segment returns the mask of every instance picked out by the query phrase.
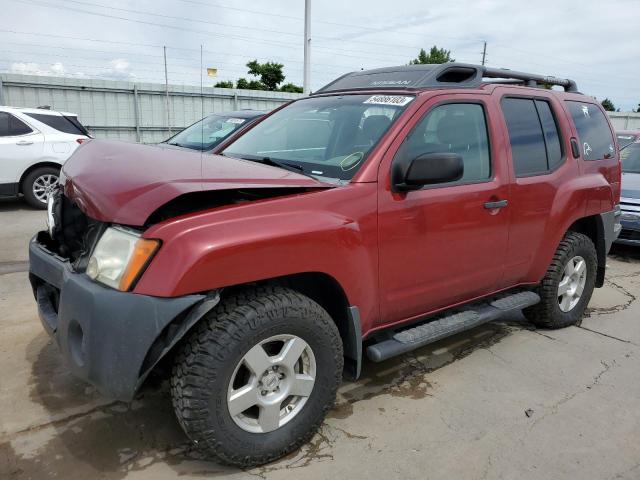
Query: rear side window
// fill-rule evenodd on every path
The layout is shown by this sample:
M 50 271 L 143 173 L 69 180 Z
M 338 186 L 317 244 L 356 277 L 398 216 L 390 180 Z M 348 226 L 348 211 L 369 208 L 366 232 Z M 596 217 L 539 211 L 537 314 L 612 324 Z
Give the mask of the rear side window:
M 543 100 L 537 100 L 521 98 L 505 98 L 502 102 L 502 108 L 509 134 L 513 160 L 516 176 L 527 176 L 545 173 L 553 169 L 561 163 L 563 158 L 559 132 L 549 103 Z
M 0 112 L 0 137 L 24 135 L 32 132 L 31 128 L 23 122 L 14 116 L 8 113 L 4 112 Z
M 537 109 L 541 125 L 543 130 L 547 152 L 548 164 L 548 169 L 553 169 L 562 162 L 563 156 L 558 128 L 549 104 L 547 101 L 535 100 L 535 105 Z
M 69 119 L 73 117 L 68 118 L 63 116 L 31 113 L 26 113 L 24 114 L 61 132 L 77 135 L 86 135 L 86 130 L 80 126 L 76 125 L 77 119 L 74 122 Z
M 593 104 L 574 101 L 565 101 L 574 122 L 578 135 L 584 160 L 597 160 L 610 158 L 615 154 L 614 140 L 607 120 L 604 114 L 599 107 Z

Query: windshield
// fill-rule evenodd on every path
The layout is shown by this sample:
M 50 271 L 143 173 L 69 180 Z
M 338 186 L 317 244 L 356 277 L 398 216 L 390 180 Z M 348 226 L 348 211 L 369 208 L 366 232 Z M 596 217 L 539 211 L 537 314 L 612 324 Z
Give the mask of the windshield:
M 636 137 L 635 135 L 627 134 L 617 134 L 617 138 L 619 146 L 621 149 L 635 141 Z
M 299 166 L 303 173 L 349 181 L 364 162 L 368 154 L 391 125 L 414 97 L 397 95 L 342 95 L 344 96 L 313 97 L 297 101 L 278 111 L 244 134 L 224 150 L 225 155 L 253 160 L 269 159 Z
M 640 173 L 640 144 L 632 144 L 620 151 L 622 166 L 622 171 L 628 173 Z
M 191 149 L 205 151 L 210 150 L 221 142 L 232 133 L 243 126 L 252 119 L 234 117 L 218 115 L 210 115 L 188 127 L 169 139 L 165 141 L 165 143 Z

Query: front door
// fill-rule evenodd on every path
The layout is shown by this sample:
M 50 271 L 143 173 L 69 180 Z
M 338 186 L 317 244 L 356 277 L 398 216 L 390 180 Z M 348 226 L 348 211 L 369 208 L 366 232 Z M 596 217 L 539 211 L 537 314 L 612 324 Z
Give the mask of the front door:
M 504 154 L 504 143 L 489 119 L 494 107 L 487 95 L 487 102 L 462 94 L 436 97 L 428 101 L 400 135 L 383 160 L 379 176 L 379 225 L 381 322 L 388 323 L 406 320 L 494 292 L 501 281 L 508 236 L 509 177 Z M 444 184 L 426 186 L 419 190 L 401 193 L 391 192 L 390 173 L 392 161 L 402 155 L 418 156 L 422 153 L 458 152 L 463 158 L 464 172 L 462 180 Z

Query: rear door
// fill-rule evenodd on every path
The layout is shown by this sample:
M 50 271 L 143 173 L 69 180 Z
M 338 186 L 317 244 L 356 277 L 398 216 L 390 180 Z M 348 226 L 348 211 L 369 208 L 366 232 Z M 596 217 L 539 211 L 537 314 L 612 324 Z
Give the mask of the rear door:
M 575 178 L 578 172 L 576 163 L 567 158 L 566 152 L 570 151 L 569 142 L 571 132 L 557 120 L 563 112 L 561 104 L 552 94 L 541 93 L 535 96 L 514 94 L 512 89 L 499 98 L 508 143 L 512 174 L 510 233 L 506 255 L 505 275 L 501 286 L 505 287 L 540 280 L 536 278 L 540 252 L 546 251 L 550 232 L 555 235 L 556 222 L 564 217 L 562 210 L 580 207 L 580 205 L 565 205 L 562 200 L 564 195 L 560 190 L 567 178 Z
M 0 112 L 0 184 L 12 184 L 18 182 L 22 174 L 26 168 L 41 158 L 43 150 L 44 139 L 43 135 L 12 114 L 7 112 Z
M 381 318 L 384 323 L 391 323 L 412 318 L 494 292 L 501 279 L 508 234 L 509 178 L 504 159 L 504 146 L 497 135 L 493 119 L 494 107 L 489 96 L 479 95 L 452 94 L 437 96 L 427 101 L 403 130 L 383 158 L 379 175 L 379 231 Z M 412 158 L 424 153 L 441 153 L 445 152 L 459 153 L 463 158 L 465 171 L 462 180 L 444 184 L 426 186 L 419 190 L 401 193 L 391 192 L 390 172 L 395 157 L 410 154 Z

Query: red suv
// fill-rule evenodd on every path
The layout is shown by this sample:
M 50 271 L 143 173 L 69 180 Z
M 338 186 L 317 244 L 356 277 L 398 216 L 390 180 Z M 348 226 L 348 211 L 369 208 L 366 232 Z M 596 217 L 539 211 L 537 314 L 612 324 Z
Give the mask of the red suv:
M 452 62 L 444 65 L 415 65 L 346 74 L 314 94 L 276 110 L 208 154 L 97 140 L 81 146 L 63 169 L 62 188 L 49 202 L 49 231 L 38 233 L 30 245 L 30 277 L 44 328 L 54 337 L 71 370 L 110 397 L 132 400 L 151 372 L 168 372 L 176 415 L 189 438 L 210 455 L 241 467 L 264 463 L 286 454 L 310 439 L 332 406 L 343 373 L 358 378 L 364 354 L 377 362 L 520 310 L 538 327 L 557 328 L 579 323 L 594 288 L 603 285 L 607 252 L 619 232 L 620 162 L 614 133 L 599 103 L 577 91 L 574 81 Z M 538 87 L 563 86 L 564 92 Z

